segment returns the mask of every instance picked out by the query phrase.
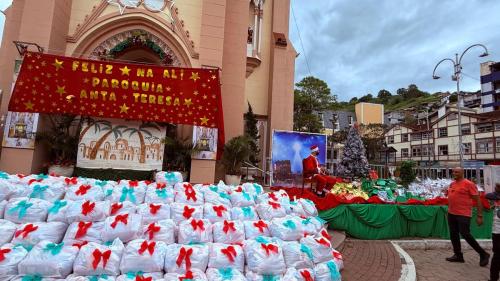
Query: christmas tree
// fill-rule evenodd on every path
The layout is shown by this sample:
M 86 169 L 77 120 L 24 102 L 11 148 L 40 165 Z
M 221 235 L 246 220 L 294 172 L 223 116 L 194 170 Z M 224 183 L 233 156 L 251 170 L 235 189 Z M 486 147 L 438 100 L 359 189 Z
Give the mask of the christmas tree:
M 253 165 L 258 166 L 260 161 L 259 158 L 260 150 L 257 143 L 260 137 L 258 127 L 257 128 L 258 121 L 255 114 L 253 112 L 252 106 L 248 102 L 248 112 L 244 114 L 245 124 L 245 134 L 250 140 L 250 148 L 252 152 L 249 159 Z
M 345 144 L 342 159 L 340 163 L 339 162 L 338 173 L 339 175 L 348 178 L 363 178 L 368 176 L 370 170 L 368 161 L 366 157 L 366 153 L 365 148 L 360 136 L 356 125 L 350 128 Z

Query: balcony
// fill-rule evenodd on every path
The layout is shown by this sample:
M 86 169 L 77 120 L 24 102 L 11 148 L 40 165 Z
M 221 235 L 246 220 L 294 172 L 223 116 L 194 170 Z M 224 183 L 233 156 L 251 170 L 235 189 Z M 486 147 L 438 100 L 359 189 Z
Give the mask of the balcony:
M 252 43 L 247 43 L 247 53 L 246 72 L 246 77 L 249 77 L 257 67 L 259 67 L 261 63 L 261 60 L 258 55 L 257 50 L 254 50 L 254 47 Z

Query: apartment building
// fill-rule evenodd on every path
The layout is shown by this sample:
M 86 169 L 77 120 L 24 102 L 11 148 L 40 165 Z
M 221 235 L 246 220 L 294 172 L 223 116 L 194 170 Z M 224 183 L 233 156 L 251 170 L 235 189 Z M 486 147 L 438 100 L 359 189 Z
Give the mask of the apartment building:
M 500 109 L 500 62 L 495 62 L 490 61 L 481 63 L 480 70 L 481 78 L 480 76 L 481 84 L 481 109 L 482 113 L 493 112 Z

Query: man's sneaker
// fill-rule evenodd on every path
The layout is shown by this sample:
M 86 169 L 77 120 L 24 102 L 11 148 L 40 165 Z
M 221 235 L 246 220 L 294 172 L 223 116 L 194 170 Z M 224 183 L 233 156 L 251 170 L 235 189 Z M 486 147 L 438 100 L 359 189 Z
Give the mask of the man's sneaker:
M 455 254 L 451 257 L 446 258 L 446 261 L 451 262 L 463 263 L 465 262 L 462 255 L 459 255 Z
M 486 253 L 482 255 L 480 255 L 480 261 L 479 265 L 482 267 L 484 267 L 488 265 L 490 257 L 490 254 Z

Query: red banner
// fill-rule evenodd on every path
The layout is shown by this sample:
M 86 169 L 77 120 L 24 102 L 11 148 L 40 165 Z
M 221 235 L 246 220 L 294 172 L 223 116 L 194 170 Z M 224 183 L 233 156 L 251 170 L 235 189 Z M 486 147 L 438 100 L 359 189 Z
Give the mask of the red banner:
M 219 71 L 214 69 L 205 69 L 166 67 L 91 60 L 27 52 L 24 58 L 9 105 L 9 111 L 66 114 L 139 120 L 203 126 L 218 128 L 219 140 L 223 142 L 223 116 L 219 75 Z

